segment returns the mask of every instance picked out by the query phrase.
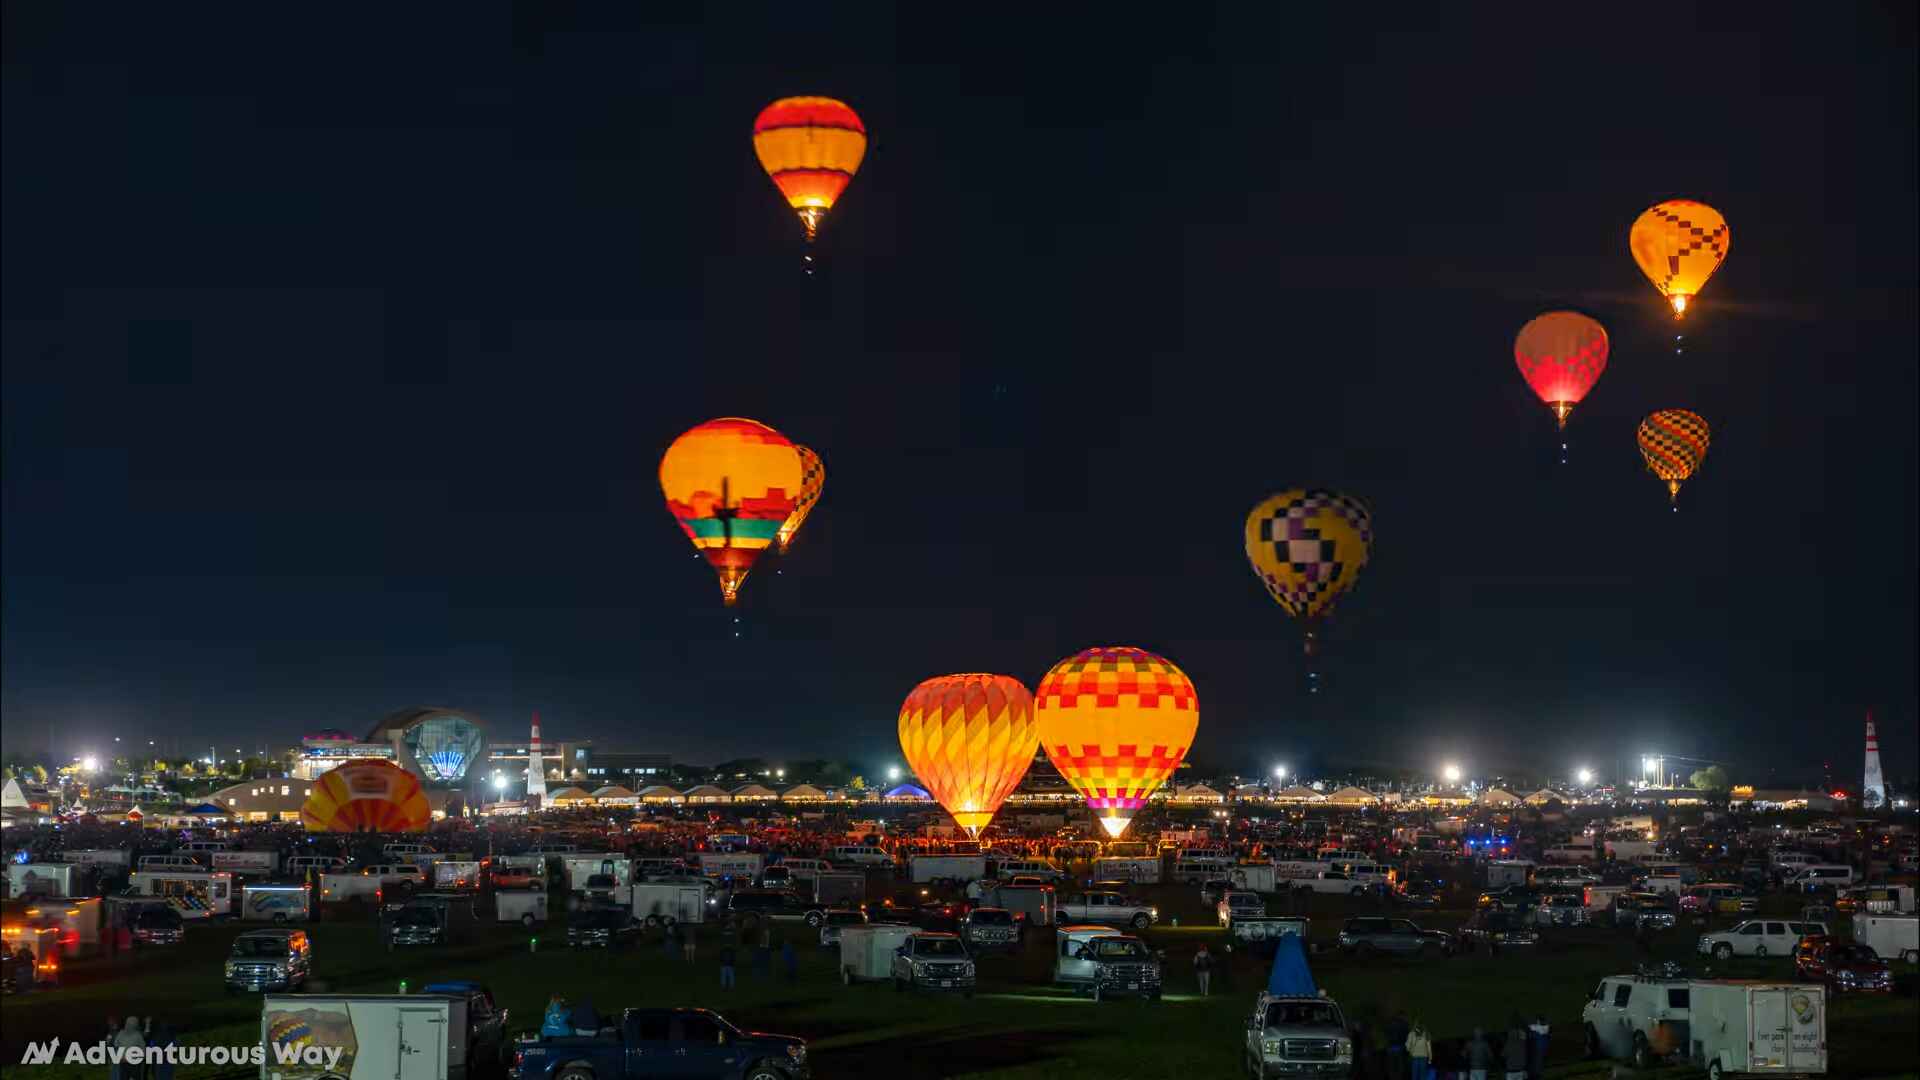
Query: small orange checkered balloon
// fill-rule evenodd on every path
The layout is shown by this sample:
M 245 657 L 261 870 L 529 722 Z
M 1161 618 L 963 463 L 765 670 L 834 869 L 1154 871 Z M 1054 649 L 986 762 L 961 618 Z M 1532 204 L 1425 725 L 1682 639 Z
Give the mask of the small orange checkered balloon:
M 1039 742 L 1032 696 L 1022 683 L 1008 676 L 991 674 L 955 674 L 924 680 L 909 694 L 898 715 L 898 734 L 903 753 L 916 778 L 954 818 L 956 823 L 977 837 L 1024 776 L 1032 762 Z
M 1199 723 L 1197 696 L 1191 680 L 1171 661 L 1133 646 L 1089 648 L 1057 663 L 1042 680 L 1035 698 L 1041 744 L 1053 765 L 1094 811 L 1110 837 L 1118 838 L 1147 799 L 1170 778 L 1188 752 Z
M 1730 228 L 1725 220 L 1715 208 L 1693 200 L 1667 200 L 1644 211 L 1630 229 L 1629 244 L 1632 257 L 1657 290 L 1668 300 L 1677 318 L 1683 317 L 1693 296 L 1697 295 L 1724 260 L 1730 249 Z

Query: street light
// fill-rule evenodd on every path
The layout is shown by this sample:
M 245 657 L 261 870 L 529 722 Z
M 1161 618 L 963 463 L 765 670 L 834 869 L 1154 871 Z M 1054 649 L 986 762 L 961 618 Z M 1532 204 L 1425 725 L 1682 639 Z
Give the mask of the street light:
M 1450 784 L 1457 784 L 1461 781 L 1462 774 L 1461 770 L 1457 764 L 1449 763 L 1443 767 L 1443 775 L 1446 781 Z
M 1283 765 L 1276 765 L 1273 770 L 1276 780 L 1284 780 L 1287 773 L 1287 767 Z
M 1583 767 L 1578 770 L 1577 775 L 1578 782 L 1583 786 L 1591 786 L 1594 776 L 1591 769 Z
M 899 780 L 901 773 L 899 766 L 890 766 L 887 771 L 887 776 L 890 781 Z
M 82 762 L 83 770 L 90 773 L 98 770 L 98 761 L 96 757 L 89 755 L 84 758 Z

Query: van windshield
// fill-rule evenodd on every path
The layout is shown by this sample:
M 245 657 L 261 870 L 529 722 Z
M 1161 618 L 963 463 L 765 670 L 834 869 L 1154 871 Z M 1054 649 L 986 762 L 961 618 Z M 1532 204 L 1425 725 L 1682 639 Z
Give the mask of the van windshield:
M 277 958 L 287 956 L 290 950 L 288 941 L 283 938 L 263 937 L 257 938 L 244 936 L 234 939 L 232 955 L 236 957 L 257 958 Z

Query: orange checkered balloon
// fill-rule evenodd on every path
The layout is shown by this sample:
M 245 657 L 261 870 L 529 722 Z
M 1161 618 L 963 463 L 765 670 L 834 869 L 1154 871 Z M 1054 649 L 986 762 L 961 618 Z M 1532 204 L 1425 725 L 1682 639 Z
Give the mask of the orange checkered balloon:
M 1134 647 L 1101 647 L 1084 650 L 1056 664 L 1042 680 L 1035 698 L 1041 743 L 1052 764 L 1097 813 L 1106 832 L 1117 839 L 1149 796 L 1169 779 L 1191 747 L 1198 723 L 1197 695 L 1190 679 L 1172 661 Z
M 1730 249 L 1730 230 L 1726 221 L 1715 208 L 1693 200 L 1668 200 L 1643 211 L 1630 228 L 1629 247 L 1634 261 L 1674 310 L 1676 318 L 1683 317 L 1693 296 L 1697 295 L 1724 260 Z
M 956 674 L 929 679 L 919 684 L 905 700 L 898 718 L 899 739 L 904 756 L 917 778 L 959 824 L 976 837 L 1024 776 L 1033 759 L 1039 741 L 1032 696 L 1021 682 L 999 674 Z

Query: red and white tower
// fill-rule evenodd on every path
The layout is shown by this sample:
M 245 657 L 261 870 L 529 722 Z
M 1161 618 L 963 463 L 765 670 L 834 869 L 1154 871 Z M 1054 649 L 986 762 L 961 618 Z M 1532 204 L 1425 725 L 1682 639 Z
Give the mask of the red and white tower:
M 532 716 L 531 732 L 528 755 L 526 804 L 529 811 L 539 809 L 543 806 L 546 800 L 546 794 L 544 770 L 544 760 L 542 755 L 540 727 L 537 711 Z
M 1887 799 L 1884 777 L 1881 766 L 1875 726 L 1868 711 L 1865 730 L 1865 751 L 1864 772 L 1861 796 L 1863 807 L 1885 806 Z

